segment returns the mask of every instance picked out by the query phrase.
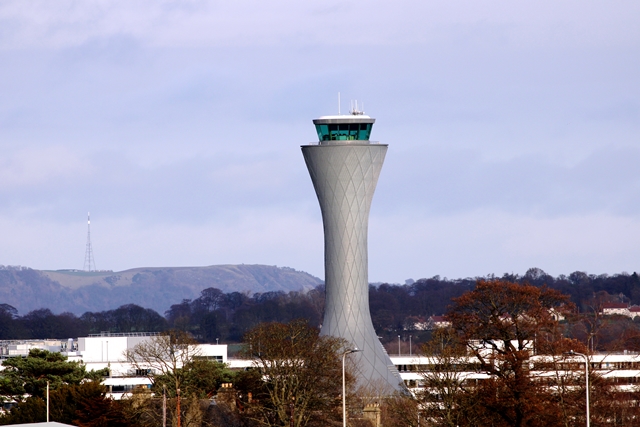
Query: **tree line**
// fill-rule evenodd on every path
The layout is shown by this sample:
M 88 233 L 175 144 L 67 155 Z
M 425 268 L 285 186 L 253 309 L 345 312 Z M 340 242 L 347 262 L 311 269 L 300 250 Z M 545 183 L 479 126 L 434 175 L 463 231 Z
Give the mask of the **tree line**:
M 168 419 L 172 425 L 200 427 L 315 426 L 337 425 L 341 424 L 341 360 L 350 344 L 334 337 L 321 337 L 316 326 L 303 319 L 289 321 L 260 323 L 243 334 L 242 356 L 253 361 L 252 369 L 232 372 L 221 364 L 197 358 L 196 341 L 191 333 L 174 329 L 137 346 L 127 354 L 127 361 L 141 368 L 154 367 L 149 372 L 153 388 L 135 391 L 129 398 L 118 401 L 106 399 L 106 388 L 99 386 L 99 378 L 109 373 L 86 372 L 81 364 L 67 362 L 62 355 L 34 349 L 27 358 L 16 357 L 5 360 L 0 383 L 0 395 L 11 397 L 20 403 L 0 420 L 2 424 L 42 421 L 44 413 L 43 391 L 47 380 L 51 386 L 56 413 L 53 420 L 86 427 L 159 425 L 162 419 L 163 395 L 167 400 Z M 590 357 L 593 333 L 576 338 L 571 331 L 585 319 L 569 296 L 547 286 L 497 279 L 477 281 L 471 289 L 452 299 L 445 314 L 450 326 L 435 330 L 419 351 L 431 361 L 416 368 L 422 387 L 415 394 L 390 392 L 375 384 L 357 384 L 357 367 L 347 366 L 347 393 L 349 426 L 373 426 L 363 415 L 365 403 L 380 405 L 380 416 L 385 427 L 415 427 L 427 425 L 449 427 L 561 427 L 586 425 L 584 362 L 569 353 L 574 351 Z M 593 369 L 589 372 L 590 418 L 592 425 L 635 426 L 640 416 L 640 387 L 636 384 L 621 386 L 603 370 Z
M 173 305 L 162 315 L 153 310 L 130 304 L 111 310 L 99 312 L 88 312 L 80 316 L 69 313 L 54 314 L 49 308 L 34 310 L 22 316 L 10 305 L 0 303 L 0 339 L 16 339 L 69 338 L 104 332 L 120 333 L 135 332 L 158 332 L 175 329 L 188 332 L 201 342 L 239 343 L 246 332 L 262 322 L 286 322 L 303 317 L 311 325 L 320 326 L 324 304 L 324 288 L 320 286 L 308 292 L 225 293 L 215 288 L 204 289 L 199 297 L 193 300 L 187 299 Z M 430 315 L 443 315 L 454 298 L 474 289 L 478 281 L 498 279 L 491 276 L 461 279 L 448 279 L 437 276 L 402 285 L 392 284 L 371 285 L 369 290 L 370 310 L 374 327 L 385 343 L 397 342 L 397 336 L 401 335 L 403 349 L 407 345 L 408 334 L 418 343 L 428 340 L 430 332 L 422 331 L 416 326 L 427 320 Z M 625 302 L 631 304 L 640 304 L 640 279 L 637 274 L 591 275 L 581 272 L 554 277 L 537 268 L 531 268 L 523 275 L 505 274 L 499 279 L 540 287 L 544 285 L 566 294 L 578 312 L 592 315 L 603 302 Z M 576 336 L 592 334 L 594 329 L 606 327 L 609 323 L 602 319 L 591 319 L 589 324 L 574 326 Z M 603 335 L 599 341 L 607 340 Z

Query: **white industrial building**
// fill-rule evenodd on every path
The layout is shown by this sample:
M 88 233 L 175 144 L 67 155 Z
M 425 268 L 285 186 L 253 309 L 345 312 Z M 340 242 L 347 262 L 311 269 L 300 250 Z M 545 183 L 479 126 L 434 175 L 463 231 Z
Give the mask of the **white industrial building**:
M 613 380 L 620 390 L 628 390 L 640 385 L 640 354 L 628 352 L 620 353 L 598 353 L 590 355 L 589 370 L 598 374 L 605 378 Z M 424 378 L 424 372 L 432 370 L 433 366 L 441 362 L 438 358 L 419 356 L 408 356 L 391 356 L 391 359 L 398 369 L 403 380 L 409 389 L 414 390 L 421 389 Z M 533 355 L 529 361 L 530 365 L 530 373 L 534 376 L 543 377 L 559 373 L 577 372 L 584 373 L 584 359 L 577 357 L 554 357 L 543 355 Z M 481 380 L 489 378 L 488 374 L 480 370 L 468 370 L 464 371 L 458 371 L 461 379 L 468 380 Z M 469 367 L 478 363 L 475 357 L 459 358 L 459 362 Z
M 153 373 L 151 367 L 138 369 L 126 360 L 126 350 L 131 350 L 137 345 L 162 335 L 158 333 L 106 333 L 81 337 L 76 340 L 56 340 L 52 339 L 42 340 L 22 340 L 0 341 L 0 357 L 4 358 L 20 356 L 26 357 L 31 349 L 40 349 L 55 352 L 59 352 L 68 357 L 68 361 L 78 361 L 83 363 L 88 371 L 109 368 L 109 377 L 104 379 L 103 384 L 109 387 L 110 395 L 114 398 L 119 399 L 126 393 L 137 387 L 151 388 L 152 383 L 147 373 Z M 197 344 L 195 348 L 196 357 L 227 363 L 227 345 L 221 344 Z
M 22 340 L 0 341 L 0 358 L 27 356 L 30 349 L 36 348 L 59 352 L 67 356 L 70 361 L 81 361 L 88 371 L 109 368 L 110 375 L 103 382 L 109 389 L 112 397 L 118 399 L 136 387 L 151 388 L 152 382 L 147 369 L 137 369 L 126 360 L 125 353 L 137 345 L 160 335 L 156 333 L 130 333 L 120 334 L 104 333 L 71 340 Z M 590 355 L 590 371 L 594 371 L 606 378 L 613 379 L 621 390 L 634 388 L 640 385 L 640 354 L 626 351 L 619 353 L 599 353 Z M 429 370 L 438 363 L 438 359 L 416 355 L 390 355 L 390 359 L 397 369 L 405 385 L 412 390 L 419 390 L 422 385 L 424 372 Z M 556 369 L 567 371 L 583 372 L 584 362 L 579 358 L 552 358 L 548 356 L 533 355 L 530 360 L 532 373 L 543 377 Z M 226 363 L 231 369 L 247 369 L 253 365 L 252 360 L 227 358 L 228 346 L 223 344 L 198 344 L 196 348 L 197 357 Z M 465 380 L 481 380 L 489 376 L 480 370 L 458 371 Z M 473 366 L 476 360 L 470 357 L 463 361 L 468 366 Z

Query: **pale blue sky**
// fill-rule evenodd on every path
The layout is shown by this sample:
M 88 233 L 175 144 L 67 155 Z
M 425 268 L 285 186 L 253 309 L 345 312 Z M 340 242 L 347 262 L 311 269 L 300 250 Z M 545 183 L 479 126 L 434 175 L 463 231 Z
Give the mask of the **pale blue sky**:
M 83 268 L 87 211 L 92 211 L 92 235 L 97 268 L 119 270 L 136 267 L 253 263 L 288 266 L 323 277 L 322 229 L 319 208 L 298 146 L 316 140 L 312 118 L 337 112 L 337 93 L 341 91 L 344 111 L 352 98 L 364 102 L 366 112 L 377 119 L 371 138 L 390 145 L 373 205 L 370 227 L 370 280 L 395 282 L 439 275 L 453 278 L 507 272 L 522 273 L 535 266 L 555 275 L 579 270 L 598 274 L 640 271 L 640 2 L 634 1 L 321 1 L 56 1 L 4 0 L 0 10 L 0 264 L 46 269 Z

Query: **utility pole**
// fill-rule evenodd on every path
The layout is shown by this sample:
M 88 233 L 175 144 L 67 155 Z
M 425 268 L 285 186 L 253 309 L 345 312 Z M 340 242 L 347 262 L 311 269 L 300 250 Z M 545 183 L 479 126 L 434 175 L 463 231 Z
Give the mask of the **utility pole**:
M 166 427 L 166 423 L 167 419 L 166 414 L 167 407 L 166 394 L 166 385 L 163 385 L 163 406 L 162 408 L 163 410 L 162 427 Z
M 177 417 L 177 427 L 181 427 L 181 418 L 180 399 L 180 389 L 178 389 L 176 390 L 177 394 L 177 403 L 176 407 Z
M 412 335 L 409 335 L 410 352 L 410 356 L 412 356 Z

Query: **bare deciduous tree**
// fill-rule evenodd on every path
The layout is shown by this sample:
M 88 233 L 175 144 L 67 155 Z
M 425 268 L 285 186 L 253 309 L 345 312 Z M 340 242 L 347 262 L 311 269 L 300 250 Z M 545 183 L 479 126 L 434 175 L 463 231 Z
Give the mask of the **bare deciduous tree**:
M 245 335 L 246 350 L 245 356 L 253 358 L 255 367 L 261 373 L 262 379 L 260 390 L 253 390 L 253 403 L 249 405 L 255 419 L 265 426 L 290 426 L 303 427 L 309 425 L 327 425 L 340 420 L 341 390 L 341 353 L 346 343 L 342 339 L 319 335 L 319 331 L 307 325 L 305 320 L 297 320 L 288 324 L 276 323 L 261 324 Z M 352 382 L 351 375 L 348 382 Z
M 173 330 L 164 335 L 153 336 L 149 339 L 138 344 L 133 348 L 126 351 L 126 359 L 137 370 L 144 372 L 153 380 L 155 376 L 162 375 L 172 379 L 172 383 L 175 387 L 172 392 L 180 388 L 185 378 L 186 373 L 180 369 L 193 360 L 194 357 L 200 354 L 196 342 L 189 334 L 182 331 Z
M 416 395 L 421 411 L 421 415 L 427 419 L 434 420 L 434 425 L 452 427 L 463 425 L 469 425 L 478 402 L 475 385 L 468 385 L 468 374 L 476 371 L 476 363 L 468 354 L 466 343 L 460 341 L 458 335 L 450 328 L 439 328 L 434 331 L 431 341 L 425 344 L 421 349 L 424 356 L 428 358 L 429 363 L 421 373 L 422 379 L 422 387 Z
M 153 336 L 149 339 L 138 344 L 126 352 L 127 361 L 139 371 L 146 373 L 153 382 L 157 377 L 161 377 L 168 383 L 167 392 L 170 397 L 175 397 L 176 403 L 176 408 L 180 408 L 180 394 L 186 397 L 185 402 L 189 404 L 186 408 L 176 409 L 173 417 L 178 426 L 201 426 L 201 416 L 196 416 L 194 410 L 198 408 L 198 404 L 190 401 L 196 399 L 189 390 L 180 389 L 188 381 L 189 369 L 182 369 L 193 361 L 194 357 L 200 354 L 197 343 L 187 332 L 173 330 L 164 335 Z M 183 421 L 182 413 L 184 409 L 187 416 Z

